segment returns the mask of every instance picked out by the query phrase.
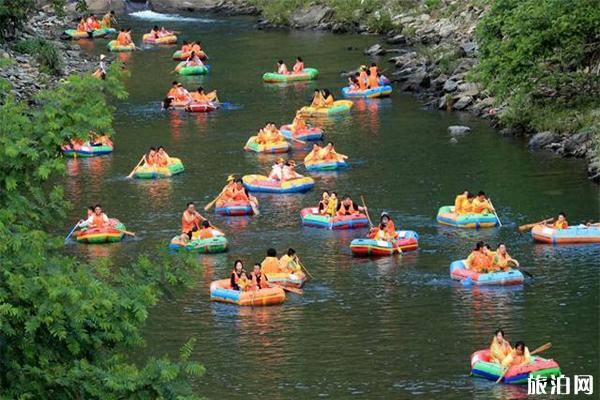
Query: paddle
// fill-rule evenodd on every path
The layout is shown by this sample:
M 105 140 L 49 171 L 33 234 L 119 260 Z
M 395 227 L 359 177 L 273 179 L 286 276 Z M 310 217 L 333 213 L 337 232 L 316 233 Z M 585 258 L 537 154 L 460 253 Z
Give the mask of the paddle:
M 521 233 L 522 232 L 532 229 L 534 226 L 548 223 L 554 221 L 554 219 L 553 217 L 534 223 L 532 223 L 519 226 L 518 229 Z
M 491 198 L 488 198 L 489 203 L 492 208 L 493 213 L 498 221 L 499 227 L 501 227 L 503 226 L 501 221 L 500 220 L 498 216 L 495 208 L 492 203 Z
M 314 279 L 313 275 L 311 274 L 305 266 L 300 260 L 301 259 L 297 258 L 298 262 L 301 267 L 306 273 L 310 279 Z
M 269 283 L 269 287 L 275 288 L 273 287 L 284 289 L 282 290 L 290 292 L 300 295 L 304 294 L 302 289 L 288 287 L 282 286 L 277 284 Z
M 299 139 L 297 139 L 292 136 L 291 135 L 290 140 L 291 140 L 301 144 L 306 144 L 306 141 L 303 141 Z
M 71 230 L 67 236 L 65 238 L 65 242 L 67 242 L 70 238 L 74 232 L 79 226 L 83 221 L 81 220 L 79 220 Z
M 126 235 L 134 237 L 137 235 L 133 232 L 128 231 L 124 230 L 117 230 L 120 232 Z
M 368 220 L 369 223 L 371 228 L 373 227 L 373 223 L 372 222 L 369 214 L 368 209 L 365 202 L 364 197 L 362 194 L 361 197 L 360 195 L 363 205 L 364 209 L 365 209 Z
M 127 178 L 131 178 L 133 175 L 135 171 L 141 164 L 144 160 L 145 159 L 145 155 L 144 154 L 140 160 L 127 177 Z
M 521 271 L 524 275 L 530 278 L 532 278 L 534 277 L 531 273 L 526 270 L 520 268 L 520 265 L 518 261 L 514 259 L 511 259 L 507 262 L 510 267 L 510 268 Z
M 249 197 L 252 197 L 255 201 L 249 198 L 249 203 L 255 216 L 259 215 L 260 213 L 258 206 L 258 202 L 256 198 L 252 196 Z
M 204 210 L 207 211 L 213 207 L 216 202 L 217 202 L 224 192 L 225 190 L 225 188 L 224 187 L 217 197 L 214 198 L 211 202 L 206 205 L 205 204 Z
M 552 343 L 548 342 L 541 346 L 530 352 L 530 355 L 536 355 L 534 354 L 540 353 L 549 349 L 552 347 Z M 510 367 L 504 370 L 502 374 L 495 383 L 499 383 L 504 377 L 507 372 L 510 368 Z

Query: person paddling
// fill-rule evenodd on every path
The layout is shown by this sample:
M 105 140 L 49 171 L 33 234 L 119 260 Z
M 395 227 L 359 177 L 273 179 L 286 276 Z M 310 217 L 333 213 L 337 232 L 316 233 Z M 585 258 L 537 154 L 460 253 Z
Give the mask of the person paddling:
M 342 198 L 342 200 L 337 208 L 337 215 L 340 216 L 356 215 L 362 212 L 367 212 L 367 208 L 362 206 L 357 205 L 351 198 L 347 193 Z
M 564 212 L 562 212 L 558 214 L 558 216 L 556 222 L 550 226 L 555 229 L 567 229 L 569 226 L 566 216 Z
M 95 204 L 93 213 L 90 215 L 85 223 L 88 228 L 103 228 L 108 226 L 110 222 L 108 216 L 104 213 L 102 208 L 100 204 Z
M 497 249 L 492 258 L 492 263 L 491 270 L 496 271 L 507 271 L 513 267 L 513 266 L 518 267 L 519 265 L 518 261 L 514 259 L 508 254 L 506 246 L 504 243 L 498 243 Z
M 506 356 L 502 362 L 502 366 L 506 369 L 516 366 L 519 366 L 529 364 L 531 360 L 530 352 L 523 341 L 517 341 L 513 350 Z
M 199 231 L 201 222 L 206 221 L 206 219 L 196 210 L 194 202 L 187 202 L 186 208 L 182 214 L 181 225 L 181 232 L 187 234 L 190 239 L 192 238 L 192 234 L 194 227 Z
M 505 339 L 505 335 L 503 329 L 497 329 L 494 334 L 494 336 L 490 345 L 490 357 L 493 362 L 501 364 L 504 360 L 512 351 L 509 341 Z
M 301 268 L 298 257 L 295 250 L 293 248 L 289 248 L 286 254 L 281 257 L 279 261 L 279 270 L 293 274 L 297 274 L 301 272 Z

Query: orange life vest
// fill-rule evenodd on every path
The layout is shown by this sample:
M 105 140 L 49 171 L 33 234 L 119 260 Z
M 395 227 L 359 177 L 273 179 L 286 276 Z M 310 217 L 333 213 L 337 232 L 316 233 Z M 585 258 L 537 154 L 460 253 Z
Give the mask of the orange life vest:
M 379 87 L 379 81 L 376 75 L 371 74 L 371 75 L 368 76 L 368 87 L 371 88 L 375 88 Z
M 568 227 L 568 222 L 565 220 L 561 222 L 560 221 L 556 221 L 554 224 L 554 228 L 557 229 L 567 229 Z
M 343 202 L 340 204 L 340 208 L 337 213 L 338 215 L 342 216 L 346 215 L 350 215 L 358 213 L 358 211 L 354 208 L 354 204 L 352 201 L 348 207 L 346 207 Z
M 275 257 L 266 257 L 261 264 L 261 273 L 264 275 L 277 273 L 281 272 L 279 270 L 279 260 Z
M 101 227 L 105 225 L 104 214 L 98 215 L 94 213 L 92 218 L 92 222 L 91 225 L 96 228 L 97 228 Z
M 120 32 L 117 37 L 117 39 L 116 39 L 119 45 L 124 46 L 128 45 L 129 43 L 129 39 L 128 35 L 124 32 Z
M 199 218 L 197 215 L 193 215 L 190 219 L 188 216 L 190 214 L 186 211 L 184 211 L 182 217 L 181 224 L 182 222 L 182 233 L 187 233 L 192 231 L 194 227 L 199 228 Z
M 206 239 L 214 237 L 211 226 L 207 228 L 203 228 L 199 230 L 199 238 L 202 239 Z
M 266 278 L 263 274 L 259 272 L 259 276 L 253 271 L 251 274 L 251 288 L 255 289 L 259 289 L 268 288 L 268 286 Z

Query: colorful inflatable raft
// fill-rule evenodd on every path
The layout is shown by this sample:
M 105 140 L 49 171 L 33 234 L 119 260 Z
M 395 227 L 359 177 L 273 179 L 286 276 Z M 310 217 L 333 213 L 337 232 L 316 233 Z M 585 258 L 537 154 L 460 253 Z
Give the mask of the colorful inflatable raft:
M 253 210 L 249 202 L 243 201 L 231 201 L 218 205 L 215 209 L 216 213 L 220 215 L 227 216 L 238 216 L 251 215 L 253 214 Z
M 537 242 L 553 244 L 581 244 L 600 243 L 600 226 L 592 226 L 588 227 L 584 225 L 576 226 L 571 226 L 566 229 L 554 229 L 554 228 L 542 225 L 535 225 L 531 231 L 533 239 Z
M 133 177 L 137 179 L 153 179 L 168 178 L 172 176 L 180 173 L 184 171 L 184 167 L 180 159 L 178 158 L 171 157 L 167 166 L 162 167 L 143 165 L 137 167 L 134 172 Z
M 560 368 L 557 362 L 551 359 L 546 359 L 536 356 L 531 356 L 531 362 L 526 365 L 510 367 L 505 374 L 501 382 L 508 384 L 527 384 L 529 378 L 545 380 L 560 376 L 561 372 Z M 487 379 L 496 382 L 503 373 L 503 368 L 499 363 L 491 362 L 490 349 L 478 350 L 471 355 L 471 375 Z
M 143 35 L 142 39 L 144 43 L 151 44 L 175 44 L 177 41 L 177 36 L 175 35 L 170 35 L 162 37 L 156 38 L 154 34 L 150 33 L 147 33 Z
M 322 129 L 314 127 L 302 129 L 296 132 L 292 132 L 291 125 L 282 125 L 280 128 L 280 132 L 285 138 L 290 139 L 294 138 L 295 139 L 306 141 L 314 141 L 322 139 L 323 135 Z
M 269 283 L 275 285 L 282 287 L 295 288 L 302 288 L 306 280 L 306 276 L 302 273 L 274 273 L 272 274 L 267 274 L 266 276 Z
M 260 192 L 284 194 L 289 193 L 300 193 L 308 191 L 314 187 L 315 183 L 313 179 L 309 177 L 304 177 L 296 179 L 283 181 L 272 180 L 265 176 L 261 175 L 247 175 L 242 178 L 244 186 L 251 192 Z
M 317 69 L 313 68 L 304 68 L 302 73 L 281 74 L 270 72 L 263 74 L 263 81 L 266 83 L 283 83 L 301 81 L 305 81 L 317 79 L 319 73 Z
M 513 285 L 522 284 L 524 280 L 524 276 L 521 271 L 514 269 L 509 269 L 508 271 L 504 271 L 485 273 L 481 273 L 467 269 L 466 264 L 466 260 L 460 260 L 450 263 L 450 275 L 453 280 L 464 281 L 477 285 Z
M 66 157 L 92 157 L 104 155 L 109 154 L 113 152 L 113 146 L 104 145 L 96 146 L 86 145 L 78 146 L 74 146 L 68 145 L 62 147 L 63 153 Z
M 93 38 L 101 38 L 116 33 L 116 30 L 113 28 L 102 28 L 87 32 L 79 31 L 75 29 L 68 29 L 63 32 L 64 36 L 74 40 L 80 39 Z
M 315 207 L 301 209 L 302 224 L 306 226 L 320 228 L 337 230 L 348 229 L 356 229 L 368 227 L 369 224 L 367 216 L 361 213 L 347 216 L 337 216 L 331 217 L 327 215 L 322 215 L 318 213 L 318 209 Z
M 217 109 L 219 107 L 213 103 L 206 103 L 202 102 L 204 103 L 189 103 L 184 106 L 185 111 L 190 112 L 211 112 Z
M 176 66 L 175 71 L 182 75 L 186 76 L 195 75 L 204 75 L 208 73 L 210 69 L 209 65 L 204 65 L 186 66 L 186 62 L 182 61 Z
M 335 101 L 331 107 L 323 107 L 315 108 L 317 107 L 308 106 L 302 107 L 299 111 L 300 115 L 307 117 L 324 117 L 349 112 L 353 105 L 353 102 L 349 100 L 339 100 Z
M 231 289 L 229 278 L 220 280 L 214 281 L 210 284 L 210 297 L 211 301 L 227 303 L 243 306 L 265 306 L 281 304 L 285 301 L 285 293 L 283 289 L 278 287 L 244 291 L 239 291 Z
M 469 228 L 473 229 L 488 228 L 498 226 L 498 220 L 494 214 L 487 213 L 483 214 L 458 214 L 454 213 L 454 206 L 444 206 L 439 209 L 437 216 L 437 222 L 441 224 L 461 228 Z
M 184 245 L 180 241 L 179 236 L 175 236 L 171 241 L 169 245 L 170 249 L 175 251 L 184 250 L 204 254 L 209 254 L 226 252 L 228 248 L 228 242 L 225 236 L 217 236 L 206 239 L 195 239 L 191 240 Z
M 365 238 L 353 239 L 350 246 L 353 255 L 360 256 L 390 256 L 396 253 L 406 252 L 418 249 L 418 234 L 414 231 L 397 231 L 398 236 L 394 241 L 378 240 Z
M 257 136 L 253 136 L 249 138 L 244 147 L 244 150 L 247 151 L 259 153 L 285 153 L 290 151 L 291 147 L 287 141 L 283 140 L 276 142 L 272 142 L 265 144 L 259 144 L 257 141 Z
M 112 40 L 107 44 L 107 48 L 112 52 L 127 52 L 134 51 L 136 47 L 134 43 L 130 43 L 130 44 L 126 46 L 120 46 L 116 40 Z
M 124 232 L 126 229 L 125 225 L 115 219 L 110 219 L 109 226 L 101 228 L 84 228 L 76 232 L 75 235 L 77 242 L 81 243 L 94 244 L 120 242 L 124 236 Z
M 392 87 L 388 85 L 380 86 L 376 88 L 370 89 L 365 90 L 351 91 L 349 87 L 342 88 L 342 93 L 344 97 L 349 98 L 371 98 L 386 97 L 391 95 L 392 91 Z
M 336 170 L 342 168 L 346 168 L 348 165 L 345 160 L 339 160 L 335 161 L 328 161 L 306 162 L 304 167 L 309 171 L 329 171 Z
M 180 61 L 185 61 L 191 56 L 191 52 L 188 52 L 184 53 L 180 50 L 178 50 L 174 52 L 172 56 L 173 60 Z M 203 61 L 207 59 L 207 55 L 202 51 L 201 52 L 196 54 L 201 61 Z

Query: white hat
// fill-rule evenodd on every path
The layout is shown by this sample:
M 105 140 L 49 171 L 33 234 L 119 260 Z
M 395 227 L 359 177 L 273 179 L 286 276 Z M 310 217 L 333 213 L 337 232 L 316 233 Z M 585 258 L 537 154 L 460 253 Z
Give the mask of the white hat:
M 100 60 L 102 60 L 106 58 L 107 57 L 103 54 L 100 55 Z

